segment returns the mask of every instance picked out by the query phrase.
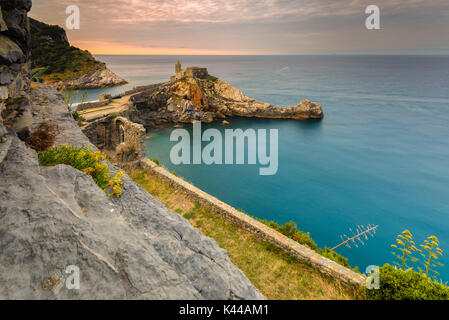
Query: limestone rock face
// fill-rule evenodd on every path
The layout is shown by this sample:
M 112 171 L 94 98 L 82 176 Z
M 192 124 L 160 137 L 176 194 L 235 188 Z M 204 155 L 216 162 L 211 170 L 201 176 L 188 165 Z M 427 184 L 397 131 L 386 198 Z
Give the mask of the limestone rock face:
M 305 119 L 320 119 L 324 117 L 321 105 L 305 99 L 295 106 L 283 107 L 261 102 L 246 96 L 238 89 L 212 76 L 203 79 L 185 77 L 164 83 L 136 95 L 131 98 L 134 107 L 129 111 L 128 115 L 132 121 L 151 126 L 156 126 L 166 123 L 189 123 L 195 121 L 210 122 L 228 117 L 246 117 L 292 119 L 300 120 Z
M 22 140 L 32 131 L 44 123 L 56 125 L 58 130 L 54 143 L 90 147 L 90 142 L 81 131 L 59 93 L 53 88 L 35 83 L 30 89 L 29 24 L 27 14 L 31 7 L 31 0 L 0 0 L 0 208 L 0 300 L 7 299 L 264 299 L 243 273 L 232 264 L 225 251 L 190 225 L 188 221 L 165 207 L 127 176 L 123 178 L 123 195 L 119 198 L 110 198 L 95 183 L 91 177 L 69 166 L 39 167 L 37 153 L 26 147 Z M 90 82 L 108 84 L 119 81 L 105 69 L 74 85 Z M 69 288 L 65 282 L 76 268 L 80 273 L 80 290 Z M 166 102 L 165 96 L 161 94 L 158 99 Z M 112 172 L 119 169 L 109 165 Z
M 262 295 L 252 285 L 242 272 L 233 265 L 224 250 L 218 247 L 215 241 L 203 235 L 182 217 L 166 208 L 156 199 L 125 175 L 122 196 L 118 198 L 108 197 L 94 182 L 91 177 L 69 166 L 39 167 L 36 152 L 24 146 L 11 129 L 8 134 L 0 123 L 0 134 L 6 137 L 5 142 L 0 142 L 0 175 L 2 179 L 0 186 L 0 299 L 263 299 Z M 90 142 L 82 133 L 58 94 L 54 89 L 41 85 L 39 89 L 32 91 L 33 110 L 35 115 L 33 126 L 44 120 L 57 124 L 60 132 L 56 138 L 56 144 L 72 144 L 89 146 Z M 70 290 L 65 286 L 69 275 L 65 271 L 68 266 L 77 266 L 80 271 L 80 290 Z
M 7 127 L 13 128 L 22 138 L 26 138 L 29 133 L 29 127 L 31 124 L 31 118 L 29 98 L 30 67 L 29 32 L 29 25 L 27 14 L 31 7 L 31 1 L 23 0 L 0 0 L 0 104 L 0 121 Z

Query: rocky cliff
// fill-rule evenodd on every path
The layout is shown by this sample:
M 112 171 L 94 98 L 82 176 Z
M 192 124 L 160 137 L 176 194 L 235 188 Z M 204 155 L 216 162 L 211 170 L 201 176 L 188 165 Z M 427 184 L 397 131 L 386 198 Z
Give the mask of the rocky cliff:
M 31 107 L 29 99 L 30 73 L 30 44 L 29 23 L 27 17 L 27 13 L 31 7 L 31 0 L 25 1 L 13 0 L 0 0 L 0 105 L 0 137 L 5 131 L 3 124 L 14 129 L 20 137 L 25 138 L 29 133 L 29 128 L 31 124 Z
M 205 123 L 228 117 L 248 117 L 290 119 L 319 119 L 323 118 L 322 106 L 306 99 L 294 106 L 282 107 L 258 101 L 244 95 L 240 90 L 217 78 L 209 75 L 205 78 L 187 77 L 156 85 L 130 97 L 133 107 L 128 114 L 131 120 L 149 125 L 158 125 L 166 123 L 188 123 L 199 120 Z
M 55 89 L 41 84 L 29 86 L 29 38 L 27 14 L 32 2 L 24 0 L 0 0 L 1 9 L 0 76 L 2 83 L 0 133 L 0 299 L 263 299 L 262 295 L 252 285 L 242 272 L 233 265 L 225 252 L 211 239 L 204 236 L 180 216 L 168 209 L 125 175 L 123 179 L 123 192 L 120 198 L 108 197 L 94 182 L 91 177 L 69 166 L 40 167 L 35 151 L 27 147 L 16 133 L 27 131 L 31 132 L 46 122 L 58 127 L 55 144 L 90 146 L 89 142 L 73 119 L 61 96 Z M 76 290 L 67 285 L 71 265 L 80 270 L 80 287 Z
M 31 43 L 32 66 L 33 70 L 43 70 L 43 74 L 40 77 L 43 82 L 59 89 L 63 88 L 86 89 L 103 88 L 126 84 L 126 81 L 109 70 L 104 63 L 97 60 L 87 51 L 79 49 L 70 45 L 65 30 L 59 26 L 53 25 L 49 25 L 34 19 L 30 19 Z

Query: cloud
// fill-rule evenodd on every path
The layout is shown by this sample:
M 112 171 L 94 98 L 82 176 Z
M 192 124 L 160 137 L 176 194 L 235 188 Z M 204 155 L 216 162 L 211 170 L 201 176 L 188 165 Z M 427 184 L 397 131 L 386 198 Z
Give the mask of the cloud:
M 120 23 L 130 23 L 171 21 L 184 22 L 207 22 L 211 23 L 238 22 L 289 21 L 307 20 L 318 17 L 339 16 L 358 14 L 360 15 L 371 2 L 364 0 L 98 0 L 94 1 L 88 0 L 43 0 L 36 4 L 41 7 L 56 4 L 65 5 L 77 4 L 82 9 L 83 13 L 98 19 L 113 21 Z M 383 14 L 407 13 L 412 11 L 426 9 L 449 8 L 449 2 L 445 0 L 424 1 L 420 0 L 377 0 L 376 4 L 381 7 Z
M 445 48 L 449 45 L 447 38 L 444 34 L 449 28 L 449 0 L 443 0 L 243 0 L 47 0 L 34 1 L 31 15 L 48 23 L 64 25 L 66 17 L 65 10 L 66 6 L 76 4 L 81 8 L 81 30 L 68 32 L 69 38 L 76 45 L 92 43 L 87 49 L 97 50 L 103 46 L 102 52 L 120 47 L 128 47 L 130 52 L 135 48 L 140 52 L 155 52 L 155 48 L 177 49 L 192 48 L 196 50 L 227 52 L 272 53 L 319 53 L 338 52 L 343 49 L 349 51 L 364 48 L 390 49 L 397 46 L 418 47 L 427 45 L 430 38 L 434 45 Z M 374 32 L 368 33 L 364 26 L 365 7 L 375 2 L 380 7 L 382 32 Z

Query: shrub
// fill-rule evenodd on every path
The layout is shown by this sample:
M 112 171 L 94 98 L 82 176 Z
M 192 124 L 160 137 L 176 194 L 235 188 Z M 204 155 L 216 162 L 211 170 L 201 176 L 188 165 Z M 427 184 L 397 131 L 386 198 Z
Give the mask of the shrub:
M 423 249 L 418 249 L 412 239 L 412 235 L 410 231 L 404 230 L 396 239 L 397 244 L 390 245 L 400 253 L 392 252 L 395 257 L 399 259 L 401 263 L 393 262 L 395 266 L 399 267 L 402 270 L 414 268 L 407 265 L 407 261 L 419 262 L 426 268 L 424 269 L 417 267 L 418 271 L 425 274 L 426 277 L 433 277 L 436 281 L 439 273 L 434 269 L 439 266 L 443 267 L 444 265 L 437 261 L 443 254 L 443 250 L 439 248 L 439 242 L 437 237 L 433 235 L 424 240 L 424 244 L 419 246 Z M 414 252 L 418 252 L 422 257 L 422 261 L 412 255 Z
M 68 88 L 64 87 L 59 91 L 63 98 L 65 102 L 69 107 L 72 111 L 72 107 L 75 102 L 79 96 L 80 93 L 79 90 L 74 90 L 73 86 Z M 78 103 L 83 104 L 87 96 L 87 92 L 83 92 L 80 97 L 81 101 Z
M 196 212 L 192 211 L 190 211 L 184 215 L 184 218 L 187 219 L 192 219 L 196 217 Z
M 439 274 L 436 270 L 432 269 L 439 266 L 443 267 L 444 265 L 438 262 L 437 261 L 439 257 L 443 255 L 443 251 L 439 247 L 439 242 L 437 236 L 429 236 L 428 239 L 424 240 L 425 244 L 421 245 L 422 251 L 420 250 L 421 254 L 425 261 L 420 262 L 424 265 L 425 269 L 418 268 L 419 271 L 425 273 L 426 276 L 429 276 L 429 271 L 432 275 L 436 279 Z
M 39 152 L 44 151 L 53 146 L 56 134 L 58 133 L 57 126 L 55 125 L 43 124 L 36 130 L 26 139 L 25 144 L 29 147 Z
M 150 160 L 158 165 L 160 165 L 160 164 L 159 160 L 155 158 L 151 158 Z
M 396 239 L 396 243 L 390 246 L 400 252 L 399 253 L 393 252 L 392 253 L 401 263 L 395 262 L 393 263 L 402 270 L 408 269 L 407 261 L 411 261 L 415 262 L 419 261 L 414 257 L 412 256 L 413 252 L 420 251 L 416 247 L 415 242 L 412 240 L 413 236 L 409 230 L 404 230 Z
M 119 197 L 122 193 L 121 185 L 123 180 L 119 179 L 124 176 L 121 171 L 117 171 L 117 176 L 111 177 L 109 168 L 107 164 L 102 161 L 106 158 L 106 155 L 98 151 L 95 152 L 86 147 L 80 148 L 63 145 L 59 147 L 52 148 L 44 152 L 38 152 L 39 162 L 40 166 L 53 166 L 61 164 L 69 165 L 91 176 L 97 185 L 109 195 Z
M 277 223 L 273 221 L 268 221 L 266 220 L 256 219 L 271 228 L 296 241 L 301 244 L 305 245 L 314 250 L 317 250 L 317 246 L 315 242 L 311 238 L 309 233 L 302 232 L 298 229 L 296 224 L 292 221 L 289 222 L 282 226 Z
M 366 290 L 366 295 L 368 299 L 375 300 L 449 300 L 449 288 L 441 283 L 434 281 L 422 274 L 412 270 L 404 271 L 398 269 L 388 264 L 387 264 L 380 268 L 380 289 Z
M 341 265 L 353 270 L 353 271 L 358 272 L 359 272 L 358 267 L 352 268 L 349 263 L 347 258 L 333 251 L 328 248 L 323 248 L 325 249 L 318 249 L 317 252 L 321 255 L 327 258 L 336 262 Z
M 174 171 L 171 171 L 170 173 L 179 178 L 183 178 L 181 176 Z
M 321 255 L 339 264 L 351 269 L 356 272 L 359 272 L 357 267 L 353 269 L 349 264 L 347 258 L 327 248 L 319 249 L 317 245 L 310 236 L 310 233 L 303 232 L 297 228 L 297 225 L 292 221 L 289 222 L 281 226 L 277 223 L 273 221 L 269 221 L 260 219 L 254 217 L 255 219 L 271 228 L 292 239 L 301 244 L 305 245 L 311 249 L 315 251 Z M 245 213 L 242 209 L 238 211 Z
M 43 67 L 41 68 L 37 68 L 32 70 L 31 73 L 31 81 L 34 82 L 42 82 L 41 76 L 47 71 L 47 68 Z
M 76 111 L 75 111 L 73 112 L 72 113 L 73 118 L 77 121 L 85 121 L 87 120 Z

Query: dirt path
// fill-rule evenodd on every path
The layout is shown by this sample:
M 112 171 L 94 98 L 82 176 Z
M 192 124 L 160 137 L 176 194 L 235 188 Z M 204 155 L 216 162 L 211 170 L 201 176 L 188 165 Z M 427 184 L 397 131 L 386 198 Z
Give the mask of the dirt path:
M 80 115 L 84 117 L 87 121 L 106 116 L 110 114 L 122 112 L 128 108 L 128 103 L 130 99 L 131 95 L 130 95 L 117 99 L 113 99 L 111 103 L 105 106 L 101 107 L 84 110 L 79 112 Z

